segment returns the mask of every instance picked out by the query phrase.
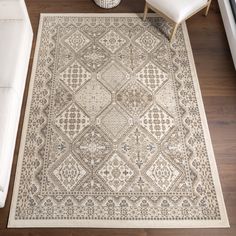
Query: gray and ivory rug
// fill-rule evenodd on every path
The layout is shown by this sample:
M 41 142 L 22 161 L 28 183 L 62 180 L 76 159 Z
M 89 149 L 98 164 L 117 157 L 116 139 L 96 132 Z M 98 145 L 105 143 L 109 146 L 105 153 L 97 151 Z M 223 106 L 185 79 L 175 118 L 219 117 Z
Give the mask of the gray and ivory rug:
M 162 20 L 151 14 L 145 23 L 138 15 L 130 14 L 43 14 L 41 18 L 34 64 L 23 131 L 12 204 L 10 214 L 9 227 L 138 227 L 147 228 L 170 227 L 228 227 L 228 221 L 211 143 L 188 35 L 185 23 L 179 28 L 175 40 L 170 44 L 163 33 L 169 34 L 170 27 Z

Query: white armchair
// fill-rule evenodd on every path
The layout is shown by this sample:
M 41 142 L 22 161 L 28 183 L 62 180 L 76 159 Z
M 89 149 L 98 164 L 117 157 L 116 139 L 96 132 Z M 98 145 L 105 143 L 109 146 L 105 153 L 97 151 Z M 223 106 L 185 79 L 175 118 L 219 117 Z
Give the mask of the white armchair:
M 212 0 L 158 0 L 146 0 L 146 2 L 144 12 L 144 19 L 145 21 L 147 15 L 148 9 L 151 9 L 169 21 L 174 24 L 174 25 L 170 38 L 171 41 L 173 39 L 179 24 L 187 19 L 204 8 L 206 8 L 206 9 L 205 15 L 207 16 L 210 7 L 211 1 Z

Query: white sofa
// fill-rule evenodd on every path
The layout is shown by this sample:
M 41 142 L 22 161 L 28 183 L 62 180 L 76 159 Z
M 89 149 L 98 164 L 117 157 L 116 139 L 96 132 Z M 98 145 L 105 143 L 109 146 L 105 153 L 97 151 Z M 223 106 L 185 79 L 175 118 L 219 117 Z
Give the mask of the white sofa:
M 218 0 L 219 5 L 225 28 L 231 52 L 234 63 L 235 68 L 236 70 L 236 23 L 229 0 Z M 231 2 L 235 1 L 236 1 L 236 0 L 234 0 Z
M 4 207 L 5 202 L 8 190 L 10 176 L 17 132 L 21 110 L 26 78 L 32 43 L 33 33 L 24 0 L 0 0 L 0 207 Z

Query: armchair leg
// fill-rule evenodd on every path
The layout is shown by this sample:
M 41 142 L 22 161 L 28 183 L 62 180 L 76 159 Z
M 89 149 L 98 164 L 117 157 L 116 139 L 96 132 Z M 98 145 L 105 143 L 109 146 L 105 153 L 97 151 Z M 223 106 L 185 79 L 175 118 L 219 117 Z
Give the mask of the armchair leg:
M 207 16 L 210 8 L 211 2 L 213 0 L 209 0 L 205 13 L 205 16 Z
M 147 16 L 148 10 L 148 6 L 146 2 L 145 3 L 144 13 L 143 20 L 145 21 Z
M 176 33 L 177 29 L 179 25 L 179 24 L 176 23 L 173 28 L 170 39 L 170 43 L 172 41 Z

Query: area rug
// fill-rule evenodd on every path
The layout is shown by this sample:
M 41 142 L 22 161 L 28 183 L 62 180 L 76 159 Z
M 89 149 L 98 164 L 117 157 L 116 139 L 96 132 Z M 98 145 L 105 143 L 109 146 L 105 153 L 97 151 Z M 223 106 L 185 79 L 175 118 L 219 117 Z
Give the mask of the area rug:
M 28 98 L 27 107 L 22 137 L 9 222 L 9 227 L 114 227 L 118 228 L 199 227 L 228 227 L 228 221 L 208 129 L 200 91 L 185 23 L 179 28 L 176 37 L 171 44 L 166 37 L 171 29 L 165 21 L 151 14 L 145 22 L 137 14 L 42 14 L 40 22 L 36 52 Z

